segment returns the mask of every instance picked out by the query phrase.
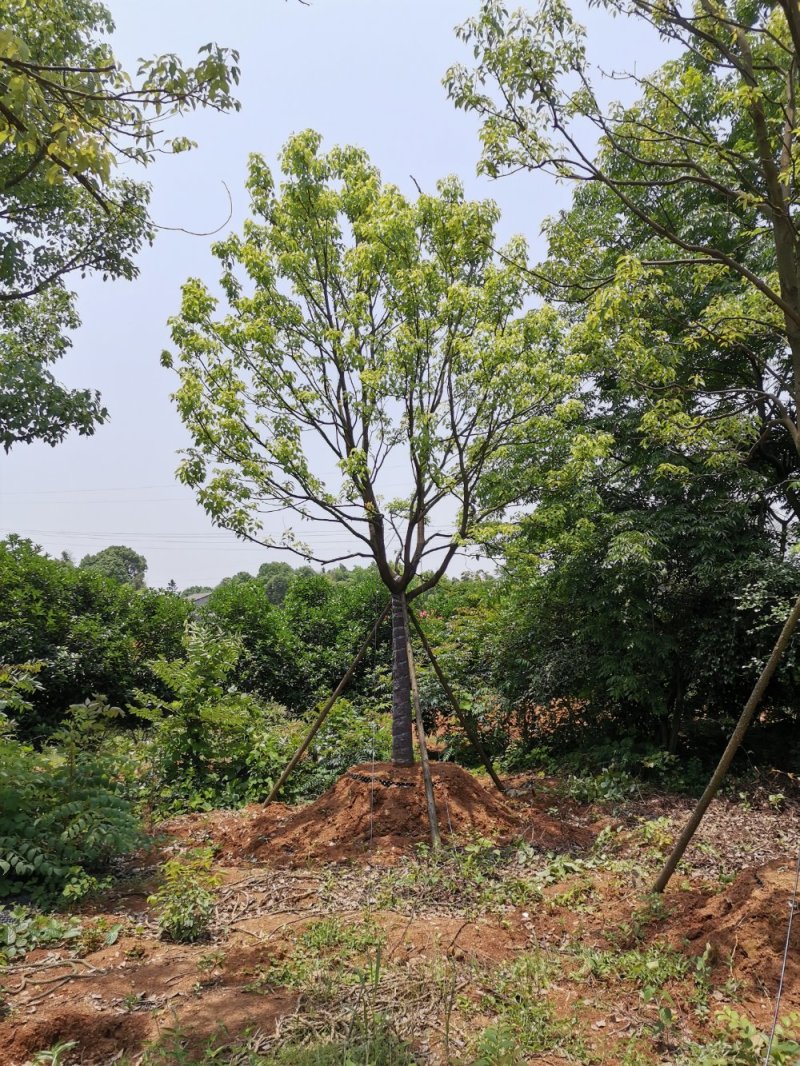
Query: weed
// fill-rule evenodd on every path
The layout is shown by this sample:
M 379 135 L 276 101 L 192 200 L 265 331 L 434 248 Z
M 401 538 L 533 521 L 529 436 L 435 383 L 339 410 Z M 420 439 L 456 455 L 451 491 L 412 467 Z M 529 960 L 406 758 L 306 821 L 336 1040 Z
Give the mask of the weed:
M 525 1055 L 575 1048 L 577 1041 L 572 1024 L 558 1018 L 544 993 L 555 971 L 554 962 L 541 952 L 533 952 L 524 955 L 509 964 L 502 966 L 493 976 L 493 985 L 484 992 L 482 1007 L 498 1014 L 498 1022 L 483 1033 L 478 1042 L 475 1061 L 506 1066 L 525 1061 Z
M 209 849 L 197 849 L 181 859 L 170 860 L 164 864 L 162 887 L 147 901 L 157 909 L 159 926 L 164 934 L 174 941 L 185 942 L 197 940 L 207 935 L 214 911 L 215 899 L 213 890 L 219 885 L 219 879 L 211 873 L 212 853 Z
M 77 1041 L 69 1041 L 56 1044 L 50 1049 L 38 1052 L 33 1059 L 34 1066 L 61 1066 L 64 1062 L 64 1058 L 71 1050 L 77 1046 Z
M 671 913 L 663 898 L 660 894 L 653 893 L 644 897 L 642 904 L 632 912 L 630 920 L 621 922 L 616 931 L 609 932 L 609 939 L 621 947 L 628 947 L 642 942 L 651 927 L 660 923 L 667 919 Z
M 708 1043 L 691 1045 L 678 1061 L 680 1066 L 761 1066 L 769 1043 L 769 1034 L 760 1030 L 746 1018 L 731 1008 L 725 1008 L 717 1014 L 718 1031 L 715 1039 Z M 770 1066 L 795 1066 L 800 1059 L 800 1014 L 792 1013 L 782 1019 L 777 1027 L 770 1055 Z
M 673 834 L 670 820 L 667 816 L 655 819 L 642 821 L 636 828 L 633 835 L 650 849 L 654 858 L 660 860 L 664 858 L 673 841 Z
M 197 963 L 198 968 L 201 972 L 212 971 L 220 969 L 225 959 L 225 952 L 217 949 L 209 951 L 200 956 Z
M 606 982 L 613 980 L 630 981 L 642 990 L 646 988 L 660 989 L 669 981 L 683 979 L 689 968 L 689 963 L 685 956 L 666 945 L 653 944 L 645 949 L 604 951 L 588 948 L 578 948 L 576 954 L 581 961 L 579 967 L 570 975 L 573 980 L 595 979 Z
M 565 794 L 579 803 L 585 804 L 619 802 L 627 799 L 639 789 L 635 779 L 625 771 L 610 767 L 602 769 L 599 774 L 582 777 L 572 776 L 568 777 L 564 789 Z
M 23 907 L 17 907 L 10 911 L 0 911 L 0 965 L 13 960 L 19 960 L 36 947 L 78 938 L 81 934 L 81 927 L 76 919 L 65 920 L 53 916 L 40 914 Z
M 249 989 L 260 992 L 274 987 L 301 988 L 308 992 L 316 992 L 318 997 L 329 998 L 343 985 L 357 984 L 362 978 L 362 971 L 354 964 L 359 957 L 369 956 L 372 951 L 381 949 L 385 936 L 369 919 L 358 923 L 346 923 L 332 917 L 314 922 L 302 933 L 290 954 L 283 958 L 274 960 L 268 967 L 260 969 Z
M 566 907 L 574 910 L 579 909 L 586 903 L 593 893 L 595 887 L 594 882 L 589 878 L 583 877 L 564 891 L 548 899 L 547 904 L 548 908 L 553 909 L 561 907 Z
M 123 923 L 110 923 L 106 917 L 101 916 L 84 925 L 76 942 L 76 953 L 80 956 L 91 954 L 106 946 L 113 945 L 117 940 L 123 928 Z

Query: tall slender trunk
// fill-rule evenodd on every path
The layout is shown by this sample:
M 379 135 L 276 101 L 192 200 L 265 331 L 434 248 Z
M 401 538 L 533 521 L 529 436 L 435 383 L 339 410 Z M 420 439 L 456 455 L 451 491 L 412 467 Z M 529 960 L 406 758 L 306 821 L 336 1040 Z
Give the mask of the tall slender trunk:
M 404 608 L 405 592 L 392 595 L 393 671 L 392 714 L 392 762 L 396 765 L 412 765 L 414 761 L 412 733 L 411 693 L 409 663 L 407 653 L 408 636 Z

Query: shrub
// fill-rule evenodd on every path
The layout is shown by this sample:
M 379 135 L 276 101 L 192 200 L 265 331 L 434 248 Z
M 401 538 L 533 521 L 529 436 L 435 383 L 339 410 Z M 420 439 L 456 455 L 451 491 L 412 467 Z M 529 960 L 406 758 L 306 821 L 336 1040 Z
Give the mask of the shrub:
M 198 849 L 182 857 L 165 862 L 163 869 L 163 883 L 158 892 L 148 898 L 148 902 L 157 909 L 159 925 L 163 934 L 177 942 L 190 942 L 206 937 L 213 917 L 215 904 L 214 890 L 219 884 L 219 879 L 211 871 L 213 856 L 210 849 Z
M 131 802 L 124 797 L 115 764 L 95 748 L 109 721 L 121 713 L 100 700 L 69 708 L 66 724 L 53 738 L 57 745 L 39 752 L 15 739 L 7 719 L 0 720 L 0 898 L 22 896 L 41 901 L 52 901 L 55 897 L 76 898 L 98 887 L 98 875 L 104 872 L 113 858 L 138 846 L 143 840 Z

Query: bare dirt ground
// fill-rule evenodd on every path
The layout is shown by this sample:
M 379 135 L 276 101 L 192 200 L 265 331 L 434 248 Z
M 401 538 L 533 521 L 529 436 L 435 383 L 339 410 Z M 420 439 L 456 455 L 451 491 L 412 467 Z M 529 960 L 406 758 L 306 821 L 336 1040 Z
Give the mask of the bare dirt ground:
M 41 1052 L 72 1041 L 56 1060 L 59 1064 L 335 1062 L 346 1058 L 302 1058 L 303 1049 L 331 1041 L 342 1046 L 377 1020 L 404 1051 L 385 1062 L 454 1063 L 692 1063 L 697 1043 L 732 1040 L 729 1012 L 764 1031 L 770 1024 L 778 982 L 800 838 L 800 803 L 791 797 L 771 806 L 764 798 L 717 801 L 663 899 L 646 893 L 690 802 L 664 795 L 594 806 L 565 798 L 558 782 L 531 774 L 509 777 L 506 797 L 454 765 L 434 765 L 435 795 L 446 848 L 438 858 L 426 849 L 427 823 L 419 769 L 354 766 L 328 793 L 304 807 L 271 806 L 180 817 L 166 823 L 160 855 L 139 856 L 108 896 L 84 911 L 82 941 L 35 950 L 0 974 L 5 1016 L 0 1022 L 0 1064 L 23 1066 Z M 147 897 L 157 884 L 157 861 L 200 846 L 213 845 L 221 882 L 208 938 L 190 945 L 163 940 Z M 793 927 L 781 1013 L 800 1010 L 800 919 Z M 113 943 L 105 943 L 105 930 L 120 927 Z

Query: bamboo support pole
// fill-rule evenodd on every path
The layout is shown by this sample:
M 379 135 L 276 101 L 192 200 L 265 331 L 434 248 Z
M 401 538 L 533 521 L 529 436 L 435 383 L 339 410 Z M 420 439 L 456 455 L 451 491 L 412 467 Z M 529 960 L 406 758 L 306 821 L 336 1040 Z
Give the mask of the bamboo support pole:
M 469 714 L 461 706 L 436 657 L 413 609 L 409 608 L 410 617 L 415 629 L 421 640 L 424 649 L 442 688 L 454 711 L 458 720 L 497 789 L 503 794 L 506 790 L 496 772 L 480 737 L 476 724 Z
M 412 696 L 414 702 L 417 732 L 420 751 L 420 757 L 433 849 L 438 850 L 441 846 L 441 838 L 439 828 L 431 773 L 427 750 L 425 734 L 410 632 L 409 617 L 409 611 L 405 595 L 402 594 L 402 604 L 405 623 L 407 655 Z
M 718 791 L 771 679 L 800 619 L 800 597 L 798 597 L 785 623 L 768 661 L 760 675 L 721 758 L 703 794 L 698 802 L 666 863 L 652 889 L 653 893 L 662 893 L 666 887 L 711 802 Z
M 376 636 L 380 626 L 388 615 L 391 605 L 391 600 L 383 610 L 357 652 L 348 669 L 314 721 L 301 745 L 292 757 L 265 801 L 265 805 L 271 803 L 281 790 L 290 775 L 303 756 L 330 711 L 350 682 L 357 667 L 363 658 Z

